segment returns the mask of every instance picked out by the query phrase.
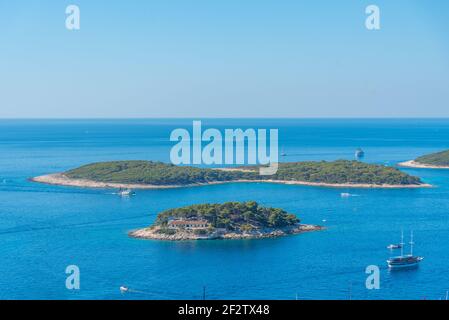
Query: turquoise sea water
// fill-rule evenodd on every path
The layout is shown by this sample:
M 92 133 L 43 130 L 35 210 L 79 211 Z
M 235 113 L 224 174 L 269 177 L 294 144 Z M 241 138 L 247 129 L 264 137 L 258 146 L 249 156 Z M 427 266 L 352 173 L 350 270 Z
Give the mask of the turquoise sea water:
M 26 178 L 52 172 L 57 172 L 95 161 L 126 159 L 143 159 L 168 161 L 171 144 L 168 139 L 172 129 L 182 127 L 191 128 L 191 120 L 1 120 L 0 125 L 0 282 L 2 299 L 201 299 L 204 285 L 209 299 L 296 299 L 348 299 L 350 295 L 355 299 L 440 299 L 449 287 L 449 170 L 401 169 L 437 187 L 430 189 L 390 190 L 340 189 L 264 184 L 231 184 L 179 189 L 137 191 L 137 196 L 127 199 L 118 197 L 110 190 L 49 186 L 30 182 Z M 279 128 L 280 145 L 288 155 L 281 161 L 352 159 L 356 147 L 362 147 L 366 153 L 364 161 L 392 165 L 426 153 L 449 148 L 449 120 L 384 120 L 380 119 L 366 120 L 233 120 L 203 119 L 204 126 L 223 128 Z M 240 201 L 255 200 L 264 205 L 278 207 L 297 214 L 304 223 L 323 224 L 328 228 L 324 231 L 274 239 L 189 242 L 162 242 L 131 239 L 127 235 L 127 231 L 151 224 L 157 213 L 168 208 L 206 202 Z M 389 272 L 384 261 L 390 256 L 386 246 L 399 241 L 401 227 L 407 232 L 413 228 L 416 242 L 415 252 L 426 257 L 417 270 Z M 65 267 L 73 264 L 78 265 L 81 271 L 81 290 L 71 292 L 65 288 Z M 368 264 L 381 267 L 381 290 L 365 289 L 365 268 Z M 137 291 L 123 296 L 118 289 L 124 284 Z M 357 196 L 341 199 L 340 192 L 349 192 Z

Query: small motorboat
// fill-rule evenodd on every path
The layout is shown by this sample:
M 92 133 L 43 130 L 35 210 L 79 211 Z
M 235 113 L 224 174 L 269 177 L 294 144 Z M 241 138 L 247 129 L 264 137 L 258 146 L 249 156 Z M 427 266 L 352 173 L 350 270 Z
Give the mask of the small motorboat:
M 135 195 L 135 193 L 130 189 L 119 189 L 118 194 L 119 195 L 123 197 L 125 197 Z
M 123 293 L 130 291 L 129 290 L 129 288 L 125 286 L 121 286 L 120 288 L 120 292 Z
M 397 249 L 401 249 L 402 247 L 402 245 L 400 244 L 391 244 L 387 246 L 387 249 L 393 250 Z
M 344 198 L 350 197 L 352 195 L 349 193 L 341 193 L 341 197 Z

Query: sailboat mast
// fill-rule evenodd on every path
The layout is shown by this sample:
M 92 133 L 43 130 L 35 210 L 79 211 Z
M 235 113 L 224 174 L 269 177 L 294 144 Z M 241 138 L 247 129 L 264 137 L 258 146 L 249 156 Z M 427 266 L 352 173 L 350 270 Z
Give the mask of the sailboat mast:
M 410 255 L 413 256 L 413 243 L 414 245 L 413 238 L 413 231 L 411 231 L 411 235 L 410 246 Z

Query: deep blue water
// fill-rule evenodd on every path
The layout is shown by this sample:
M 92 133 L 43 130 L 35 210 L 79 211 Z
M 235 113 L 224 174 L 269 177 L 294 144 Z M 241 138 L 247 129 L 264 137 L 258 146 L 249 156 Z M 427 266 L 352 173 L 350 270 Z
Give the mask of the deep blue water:
M 171 144 L 168 139 L 172 128 L 191 127 L 191 120 L 0 120 L 0 245 L 0 299 L 200 299 L 204 285 L 209 299 L 295 299 L 296 295 L 301 299 L 348 299 L 350 290 L 353 299 L 439 299 L 449 288 L 449 170 L 401 169 L 438 187 L 430 189 L 394 190 L 339 189 L 265 184 L 232 184 L 180 189 L 138 191 L 135 197 L 123 200 L 110 190 L 88 189 L 42 185 L 27 181 L 29 177 L 61 171 L 95 161 L 126 159 L 144 159 L 168 161 Z M 449 120 L 355 120 L 231 120 L 202 120 L 205 126 L 221 128 L 279 128 L 280 146 L 289 154 L 282 161 L 352 159 L 355 148 L 362 147 L 366 153 L 364 161 L 392 165 L 426 153 L 449 148 Z M 240 201 L 255 200 L 265 205 L 279 207 L 297 214 L 304 223 L 323 224 L 328 228 L 324 231 L 274 239 L 189 242 L 180 243 L 139 240 L 128 238 L 127 231 L 151 224 L 157 213 L 168 208 L 206 202 Z M 406 232 L 413 228 L 416 242 L 415 252 L 426 257 L 420 267 L 411 271 L 389 272 L 384 261 L 390 256 L 385 245 L 398 242 L 402 227 Z M 72 264 L 79 265 L 81 272 L 81 290 L 71 292 L 65 288 L 65 267 Z M 381 269 L 381 290 L 365 289 L 365 268 L 369 265 L 379 265 Z M 141 292 L 122 295 L 118 290 L 122 284 Z M 341 199 L 340 192 L 349 192 L 358 196 Z

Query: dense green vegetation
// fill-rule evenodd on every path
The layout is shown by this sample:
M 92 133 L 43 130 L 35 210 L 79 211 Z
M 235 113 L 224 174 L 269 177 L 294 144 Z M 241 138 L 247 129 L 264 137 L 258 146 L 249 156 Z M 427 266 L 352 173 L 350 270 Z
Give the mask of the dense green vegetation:
M 395 168 L 381 165 L 369 164 L 362 162 L 356 161 L 338 160 L 340 161 L 328 162 L 324 161 L 318 162 L 310 162 L 284 163 L 280 165 L 277 173 L 274 179 L 283 180 L 290 180 L 339 184 L 343 183 L 362 184 L 372 184 L 379 185 L 383 184 L 398 185 L 417 184 L 422 183 L 418 177 L 411 176 Z
M 268 208 L 260 206 L 257 202 L 251 201 L 247 202 L 229 202 L 221 204 L 202 204 L 168 210 L 163 212 L 158 215 L 155 224 L 164 227 L 170 219 L 203 219 L 208 221 L 212 227 L 219 228 L 225 228 L 229 230 L 239 230 L 248 231 L 261 228 L 278 228 L 295 225 L 300 222 L 296 216 L 288 213 L 281 209 L 273 208 Z
M 415 161 L 424 164 L 440 166 L 449 166 L 449 150 L 445 150 L 447 151 L 444 151 L 418 157 Z
M 333 162 L 308 162 L 280 163 L 276 174 L 269 176 L 260 176 L 256 167 L 249 167 L 255 170 L 249 172 L 239 171 L 228 171 L 182 166 L 177 166 L 160 162 L 144 161 L 120 161 L 96 163 L 83 166 L 65 173 L 69 178 L 82 179 L 87 179 L 100 182 L 127 183 L 161 185 L 184 185 L 209 182 L 230 181 L 242 179 L 253 180 L 280 180 L 314 182 L 339 184 L 343 183 L 384 184 L 407 185 L 421 183 L 420 179 L 402 172 L 395 168 L 365 163 L 357 161 L 338 160 Z
M 206 183 L 212 181 L 227 181 L 235 179 L 236 174 L 234 173 L 217 170 L 205 169 L 183 166 L 177 166 L 160 162 L 146 161 L 116 161 L 112 162 L 105 162 L 90 164 L 64 173 L 70 178 L 85 179 L 102 182 L 129 183 L 164 185 L 182 185 L 198 183 Z

